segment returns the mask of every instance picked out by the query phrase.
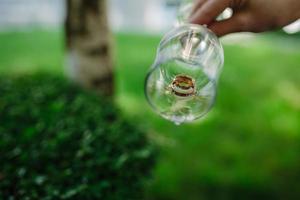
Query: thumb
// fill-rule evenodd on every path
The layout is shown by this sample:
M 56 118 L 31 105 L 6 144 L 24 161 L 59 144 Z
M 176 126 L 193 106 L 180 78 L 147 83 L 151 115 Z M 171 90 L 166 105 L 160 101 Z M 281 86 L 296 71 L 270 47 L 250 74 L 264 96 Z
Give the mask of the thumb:
M 241 14 L 237 14 L 232 17 L 228 19 L 221 21 L 217 21 L 211 24 L 208 28 L 213 31 L 216 35 L 220 37 L 225 35 L 231 33 L 246 31 L 250 29 L 249 17 L 248 17 L 245 15 Z

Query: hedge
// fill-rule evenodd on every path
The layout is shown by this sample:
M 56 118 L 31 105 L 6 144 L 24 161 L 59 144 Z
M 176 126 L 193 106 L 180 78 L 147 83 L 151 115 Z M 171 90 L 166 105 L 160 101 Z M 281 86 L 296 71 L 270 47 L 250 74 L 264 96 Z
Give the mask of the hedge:
M 57 77 L 44 74 L 37 74 L 32 76 L 14 77 L 0 77 L 0 199 L 41 199 L 45 200 L 58 199 L 103 199 L 107 200 L 142 199 L 144 185 L 151 176 L 151 170 L 155 163 L 156 152 L 154 147 L 147 139 L 144 132 L 140 130 L 126 120 L 110 100 L 79 88 L 61 77 Z

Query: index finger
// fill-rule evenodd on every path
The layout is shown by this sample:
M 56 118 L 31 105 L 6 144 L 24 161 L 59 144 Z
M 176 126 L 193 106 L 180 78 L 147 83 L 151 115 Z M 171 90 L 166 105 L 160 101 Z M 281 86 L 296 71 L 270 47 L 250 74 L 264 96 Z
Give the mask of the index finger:
M 193 8 L 191 13 L 192 15 L 197 12 L 197 10 L 208 0 L 194 0 L 194 3 Z
M 228 6 L 229 8 L 229 0 L 208 0 L 191 16 L 190 21 L 190 22 L 195 24 L 199 24 L 203 25 L 204 24 L 208 25 L 214 21 L 216 17 L 222 13 Z

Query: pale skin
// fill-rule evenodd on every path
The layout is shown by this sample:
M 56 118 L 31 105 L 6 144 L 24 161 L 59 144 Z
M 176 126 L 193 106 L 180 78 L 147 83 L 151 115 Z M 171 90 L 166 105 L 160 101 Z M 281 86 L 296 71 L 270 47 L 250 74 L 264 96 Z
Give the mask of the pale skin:
M 280 28 L 293 22 L 300 18 L 300 0 L 195 0 L 194 8 L 189 22 L 202 25 L 206 24 L 216 35 L 221 36 L 236 32 L 253 32 L 257 33 L 276 29 Z M 228 7 L 233 8 L 233 16 L 226 20 L 217 22 L 215 19 L 219 15 Z

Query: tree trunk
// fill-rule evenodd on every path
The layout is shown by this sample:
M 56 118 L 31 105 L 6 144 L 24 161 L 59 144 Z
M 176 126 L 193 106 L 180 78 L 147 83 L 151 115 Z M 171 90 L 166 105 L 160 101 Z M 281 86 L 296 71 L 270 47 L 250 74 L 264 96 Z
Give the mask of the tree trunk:
M 67 0 L 67 16 L 65 29 L 67 46 L 68 74 L 76 81 L 86 87 L 94 89 L 108 95 L 113 95 L 113 77 L 111 49 L 111 36 L 108 25 L 107 19 L 106 0 Z

